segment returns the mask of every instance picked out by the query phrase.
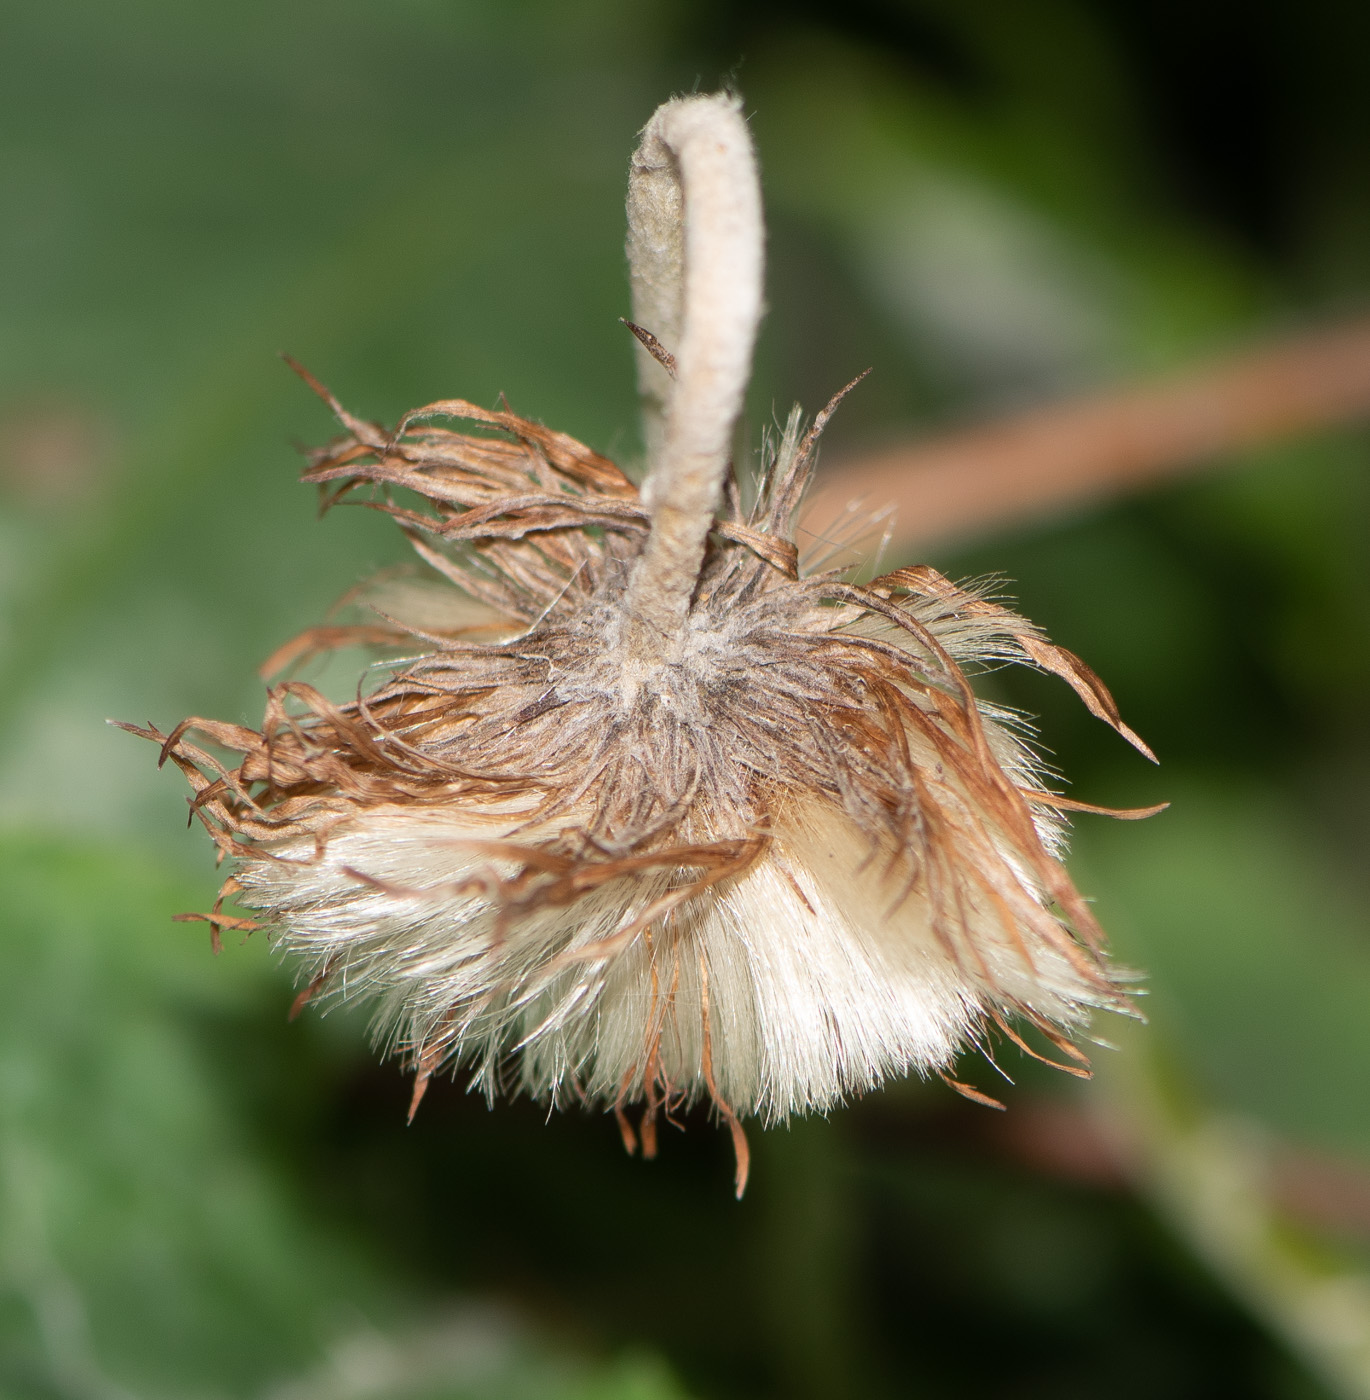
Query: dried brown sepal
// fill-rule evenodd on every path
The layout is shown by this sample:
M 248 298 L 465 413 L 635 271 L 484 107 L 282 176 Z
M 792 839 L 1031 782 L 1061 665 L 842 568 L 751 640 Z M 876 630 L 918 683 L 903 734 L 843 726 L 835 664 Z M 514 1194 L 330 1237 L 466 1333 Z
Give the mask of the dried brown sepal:
M 656 336 L 649 330 L 625 318 L 620 318 L 621 322 L 673 380 L 677 377 L 677 372 L 675 356 L 663 346 Z
M 897 570 L 874 580 L 870 586 L 873 591 L 884 595 L 903 588 L 915 593 L 930 593 L 953 602 L 969 616 L 993 617 L 1009 624 L 1024 655 L 1041 668 L 1063 679 L 1075 690 L 1092 714 L 1106 722 L 1153 763 L 1158 761 L 1153 751 L 1123 720 L 1111 693 L 1097 673 L 1074 653 L 1050 643 L 1029 623 L 997 604 L 965 592 L 930 566 L 924 565 Z
M 1001 1111 L 1005 1110 L 1006 1106 L 1000 1101 L 970 1085 L 955 1079 L 945 1073 L 938 1073 L 940 1077 L 946 1085 L 962 1097 L 981 1106 Z

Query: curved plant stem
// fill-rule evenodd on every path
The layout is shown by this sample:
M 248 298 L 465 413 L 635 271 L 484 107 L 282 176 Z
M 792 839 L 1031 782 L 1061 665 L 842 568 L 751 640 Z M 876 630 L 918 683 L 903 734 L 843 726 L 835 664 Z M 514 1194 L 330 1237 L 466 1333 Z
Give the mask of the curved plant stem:
M 763 231 L 759 183 L 751 138 L 736 98 L 723 94 L 673 100 L 659 108 L 645 129 L 631 167 L 628 205 L 630 258 L 636 319 L 674 352 L 678 376 L 673 384 L 655 363 L 644 377 L 650 469 L 642 494 L 651 514 L 651 534 L 631 574 L 624 603 L 627 624 L 624 641 L 638 659 L 669 657 L 679 646 L 730 454 L 732 430 L 742 404 L 762 305 Z

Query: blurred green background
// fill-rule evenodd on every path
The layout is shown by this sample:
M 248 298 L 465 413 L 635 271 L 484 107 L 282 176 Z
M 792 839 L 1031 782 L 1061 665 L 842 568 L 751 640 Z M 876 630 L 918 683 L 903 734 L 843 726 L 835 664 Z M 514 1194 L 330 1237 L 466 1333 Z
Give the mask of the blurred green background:
M 191 712 L 256 723 L 259 661 L 368 573 L 403 556 L 397 533 L 371 512 L 336 511 L 320 526 L 292 445 L 329 436 L 327 414 L 274 356 L 287 349 L 371 419 L 446 395 L 510 404 L 632 465 L 638 452 L 621 211 L 627 159 L 639 126 L 672 91 L 736 82 L 752 111 L 769 203 L 769 308 L 749 410 L 752 439 L 796 398 L 812 410 L 860 368 L 877 368 L 829 429 L 829 457 L 1150 372 L 1364 306 L 1370 285 L 1370 6 L 1324 0 L 820 0 L 756 4 L 608 0 L 2 0 L 0 26 L 0 1396 L 32 1398 L 331 1397 L 1307 1397 L 1369 1394 L 1370 1135 L 1369 562 L 1365 432 L 1331 431 L 1071 519 L 930 550 L 945 573 L 1003 572 L 1029 615 L 1098 668 L 1163 761 L 1154 771 L 1042 677 L 996 675 L 996 695 L 1042 715 L 1045 740 L 1084 801 L 1174 806 L 1143 826 L 1079 821 L 1072 864 L 1127 963 L 1147 969 L 1149 1029 L 1110 1055 L 1094 1091 L 1005 1055 L 1004 1118 L 921 1084 L 897 1085 L 841 1112 L 754 1138 L 752 1187 L 734 1203 L 727 1137 L 699 1116 L 650 1165 L 624 1158 L 611 1119 L 476 1102 L 445 1082 L 406 1130 L 407 1081 L 370 1051 L 364 1013 L 286 1020 L 292 982 L 258 941 L 211 958 L 202 926 L 169 922 L 213 899 L 209 842 L 184 828 L 181 782 L 105 716 L 170 725 Z M 1098 1143 L 1099 1113 L 1134 1144 L 1124 1170 Z

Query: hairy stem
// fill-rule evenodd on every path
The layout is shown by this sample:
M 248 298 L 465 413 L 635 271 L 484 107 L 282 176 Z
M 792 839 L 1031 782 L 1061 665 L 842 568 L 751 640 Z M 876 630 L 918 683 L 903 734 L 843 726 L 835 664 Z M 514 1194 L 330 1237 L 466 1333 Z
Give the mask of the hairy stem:
M 723 94 L 673 100 L 660 107 L 647 125 L 631 166 L 628 201 L 629 243 L 635 318 L 675 353 L 677 376 L 674 383 L 648 355 L 642 373 L 650 470 L 642 492 L 652 521 L 647 543 L 630 576 L 624 603 L 629 649 L 640 658 L 668 656 L 681 639 L 730 454 L 732 432 L 748 381 L 762 298 L 763 230 L 759 182 L 750 135 L 736 97 Z

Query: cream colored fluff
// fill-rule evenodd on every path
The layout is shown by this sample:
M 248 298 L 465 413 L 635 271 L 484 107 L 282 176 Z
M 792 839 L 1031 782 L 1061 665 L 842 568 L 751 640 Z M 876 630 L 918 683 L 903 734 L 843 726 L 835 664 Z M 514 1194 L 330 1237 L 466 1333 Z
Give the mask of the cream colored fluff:
M 1055 947 L 1031 947 L 1031 963 L 984 919 L 958 957 L 932 933 L 925 897 L 880 874 L 881 860 L 840 811 L 811 804 L 779 819 L 771 851 L 720 893 L 606 956 L 576 957 L 579 951 L 606 941 L 669 886 L 667 873 L 613 883 L 567 911 L 543 909 L 499 933 L 498 906 L 478 888 L 511 871 L 511 862 L 486 858 L 476 844 L 507 838 L 519 823 L 507 816 L 482 820 L 401 810 L 369 812 L 330 838 L 318 859 L 310 842 L 290 843 L 242 871 L 243 902 L 279 920 L 278 947 L 328 976 L 339 996 L 379 998 L 385 1038 L 401 1045 L 452 1044 L 489 1097 L 508 1086 L 562 1103 L 582 1097 L 605 1103 L 637 1097 L 652 1041 L 659 1037 L 661 1080 L 690 1100 L 704 1090 L 701 968 L 707 969 L 711 1045 L 718 1091 L 733 1109 L 774 1121 L 872 1089 L 890 1076 L 947 1068 L 986 1016 L 1012 997 L 1054 1024 L 1076 1024 L 1101 994 Z M 512 1085 L 500 1079 L 511 1051 L 518 1057 Z

